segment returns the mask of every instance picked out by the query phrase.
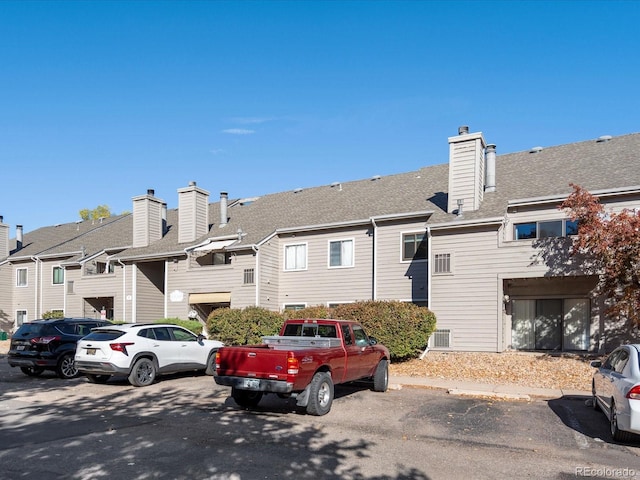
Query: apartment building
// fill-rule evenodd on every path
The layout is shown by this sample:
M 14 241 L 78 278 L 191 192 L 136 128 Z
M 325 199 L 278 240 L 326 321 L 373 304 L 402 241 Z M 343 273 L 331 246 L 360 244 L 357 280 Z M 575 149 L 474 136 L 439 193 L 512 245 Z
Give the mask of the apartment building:
M 100 316 L 126 322 L 145 322 L 174 317 L 204 320 L 214 308 L 258 306 L 277 311 L 366 300 L 399 300 L 429 306 L 437 315 L 437 330 L 430 342 L 433 349 L 500 352 L 507 349 L 573 351 L 603 351 L 633 333 L 624 321 L 604 316 L 604 300 L 595 294 L 597 277 L 582 271 L 567 254 L 576 227 L 558 207 L 571 191 L 570 183 L 579 184 L 598 196 L 608 209 L 640 208 L 640 134 L 606 137 L 497 156 L 497 146 L 486 143 L 484 136 L 462 127 L 449 139 L 449 161 L 402 174 L 374 177 L 248 198 L 233 198 L 224 190 L 212 201 L 210 192 L 195 182 L 177 189 L 177 209 L 172 209 L 151 190 L 132 199 L 132 213 L 98 220 L 51 226 L 27 232 L 17 225 L 12 239 L 9 226 L 0 219 L 0 326 L 6 332 L 51 310 L 61 310 L 68 316 Z

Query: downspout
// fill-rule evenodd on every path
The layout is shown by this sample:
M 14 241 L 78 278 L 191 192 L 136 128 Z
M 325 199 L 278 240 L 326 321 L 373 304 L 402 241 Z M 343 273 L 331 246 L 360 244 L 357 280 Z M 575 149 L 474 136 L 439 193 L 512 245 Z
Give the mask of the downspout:
M 122 299 L 123 304 L 123 317 L 122 319 L 125 324 L 126 322 L 126 267 L 124 263 L 119 259 L 117 259 L 117 262 L 122 266 L 123 270 L 122 279 L 123 277 L 123 296 L 122 294 L 123 300 Z
M 168 288 L 168 277 L 169 263 L 169 259 L 165 260 L 164 282 L 164 319 L 168 318 L 168 300 L 167 296 Z
M 427 233 L 427 249 L 429 257 L 427 263 L 427 308 L 431 309 L 431 296 L 432 290 L 431 286 L 432 280 L 432 264 L 431 260 L 432 242 L 432 238 L 430 225 L 426 227 Z
M 375 301 L 377 300 L 377 231 L 378 227 L 376 223 L 374 218 L 372 216 L 371 221 L 373 228 L 373 238 L 374 236 L 373 245 L 373 249 L 372 272 L 372 300 Z
M 66 267 L 62 265 L 63 273 L 63 277 L 64 281 L 63 282 L 63 312 L 66 317 L 67 315 L 66 305 L 67 299 L 67 290 L 66 281 L 67 283 Z
M 137 323 L 137 294 L 136 290 L 137 284 L 136 282 L 137 266 L 136 264 L 132 264 L 132 303 L 131 307 L 132 311 L 132 318 L 131 316 L 132 323 Z
M 37 256 L 31 256 L 30 258 L 34 263 L 35 270 L 34 293 L 34 304 L 35 312 L 34 319 L 40 318 L 40 313 L 38 313 L 42 311 L 42 297 L 38 302 L 38 291 L 42 286 L 38 284 L 41 282 L 38 265 L 40 260 Z
M 255 285 L 255 303 L 256 307 L 260 307 L 260 299 L 259 295 L 260 291 L 260 285 L 259 281 L 260 277 L 259 272 L 259 268 L 260 264 L 259 259 L 260 255 L 259 248 L 252 244 L 252 250 L 256 253 L 255 270 L 255 279 L 254 277 Z
M 432 311 L 431 296 L 432 272 L 431 259 L 432 243 L 432 239 L 431 230 L 430 226 L 426 226 L 427 240 L 427 250 L 428 254 L 427 269 L 427 308 Z M 423 360 L 429 350 L 428 343 L 423 352 L 420 354 L 419 359 Z

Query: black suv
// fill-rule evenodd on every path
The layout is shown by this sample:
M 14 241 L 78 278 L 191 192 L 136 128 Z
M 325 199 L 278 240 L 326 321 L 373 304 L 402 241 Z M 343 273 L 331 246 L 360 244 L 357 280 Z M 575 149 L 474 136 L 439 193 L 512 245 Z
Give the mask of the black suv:
M 13 367 L 19 367 L 24 374 L 31 376 L 38 376 L 45 370 L 54 370 L 61 379 L 73 378 L 78 375 L 74 359 L 77 341 L 89 333 L 92 328 L 100 326 L 111 325 L 109 321 L 87 318 L 65 318 L 61 319 L 37 320 L 22 324 L 12 336 L 8 356 L 9 365 Z

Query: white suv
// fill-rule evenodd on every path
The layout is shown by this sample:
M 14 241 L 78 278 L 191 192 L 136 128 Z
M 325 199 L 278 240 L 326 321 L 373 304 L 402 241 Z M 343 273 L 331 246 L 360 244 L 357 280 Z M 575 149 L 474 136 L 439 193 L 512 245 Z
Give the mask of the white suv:
M 123 324 L 96 328 L 89 334 L 78 341 L 75 357 L 76 369 L 94 383 L 104 383 L 113 375 L 127 375 L 130 383 L 135 386 L 146 386 L 153 383 L 157 375 L 172 372 L 195 370 L 204 370 L 207 375 L 215 374 L 215 356 L 217 349 L 224 345 L 220 341 L 208 340 L 202 335 L 197 336 L 187 329 L 172 324 Z

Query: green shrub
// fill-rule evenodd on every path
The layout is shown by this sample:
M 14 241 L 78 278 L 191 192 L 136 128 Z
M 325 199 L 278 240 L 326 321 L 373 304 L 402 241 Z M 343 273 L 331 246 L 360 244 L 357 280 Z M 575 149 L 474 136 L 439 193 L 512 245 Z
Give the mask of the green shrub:
M 227 345 L 239 345 L 260 344 L 262 336 L 276 335 L 279 331 L 284 319 L 281 314 L 259 307 L 248 307 L 244 309 L 231 309 L 227 308 L 214 310 L 209 316 L 207 320 L 207 327 L 211 337 L 221 341 Z
M 164 318 L 166 319 L 158 320 L 154 323 L 164 323 L 176 325 L 180 326 L 189 330 L 195 334 L 198 335 L 202 334 L 203 329 L 203 325 L 199 321 L 195 320 L 184 320 L 177 318 Z
M 55 311 L 48 311 L 43 313 L 41 318 L 44 319 L 60 319 L 64 318 L 64 314 L 62 311 L 58 310 L 53 310 Z
M 303 309 L 295 310 L 290 309 L 283 312 L 283 317 L 286 319 L 324 319 L 333 318 L 332 315 L 333 309 L 322 305 L 317 306 L 313 306 L 307 307 Z
M 333 311 L 333 317 L 359 321 L 369 335 L 374 337 L 389 349 L 392 360 L 402 361 L 417 357 L 427 346 L 429 338 L 436 327 L 436 321 L 435 314 L 425 307 L 421 307 L 411 303 L 395 301 L 366 301 L 339 305 Z
M 260 343 L 263 336 L 277 334 L 285 319 L 300 318 L 328 318 L 354 320 L 361 323 L 369 335 L 374 337 L 389 349 L 392 360 L 402 361 L 417 357 L 427 346 L 429 338 L 436 326 L 436 317 L 429 309 L 409 303 L 394 301 L 366 301 L 339 305 L 334 308 L 323 306 L 313 306 L 298 310 L 286 310 L 281 314 L 258 307 L 249 307 L 245 309 L 216 309 L 207 318 L 207 326 L 210 336 L 223 342 L 228 345 L 243 345 Z

